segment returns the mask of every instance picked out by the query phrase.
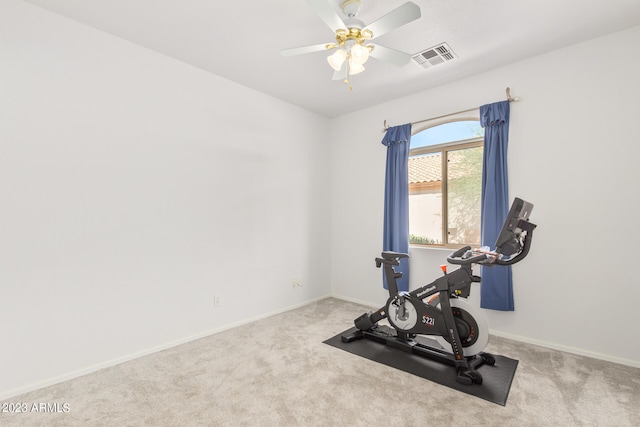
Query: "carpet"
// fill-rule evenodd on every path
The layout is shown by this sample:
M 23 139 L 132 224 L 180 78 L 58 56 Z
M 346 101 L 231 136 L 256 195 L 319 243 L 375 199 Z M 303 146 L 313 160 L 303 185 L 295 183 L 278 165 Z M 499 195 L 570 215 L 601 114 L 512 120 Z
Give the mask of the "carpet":
M 323 342 L 324 343 L 356 355 L 400 370 L 465 393 L 500 405 L 505 406 L 518 363 L 518 361 L 504 356 L 494 355 L 496 359 L 495 365 L 482 365 L 477 370 L 483 377 L 483 384 L 465 385 L 456 382 L 456 368 L 415 354 L 409 353 L 366 339 L 362 339 L 347 343 L 343 342 L 341 338 L 343 334 L 348 335 L 357 330 L 353 327 Z

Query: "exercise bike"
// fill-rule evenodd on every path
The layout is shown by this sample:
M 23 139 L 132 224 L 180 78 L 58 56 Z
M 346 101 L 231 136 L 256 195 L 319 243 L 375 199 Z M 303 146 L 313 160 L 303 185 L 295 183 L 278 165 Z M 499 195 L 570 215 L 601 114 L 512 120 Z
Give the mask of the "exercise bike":
M 465 300 L 470 295 L 471 283 L 482 281 L 480 277 L 473 274 L 472 269 L 473 264 L 488 266 L 501 266 L 515 264 L 526 257 L 530 248 L 533 231 L 537 226 L 528 221 L 533 205 L 516 197 L 497 240 L 495 251 L 472 250 L 470 246 L 464 247 L 447 256 L 448 263 L 461 266 L 456 270 L 448 273 L 446 264 L 442 266 L 443 276 L 430 283 L 410 292 L 398 292 L 397 281 L 403 274 L 394 270 L 402 258 L 408 258 L 409 254 L 385 251 L 375 261 L 378 268 L 383 267 L 388 286 L 389 298 L 384 306 L 374 312 L 368 312 L 355 319 L 356 331 L 340 337 L 346 343 L 365 338 L 411 353 L 454 366 L 457 373 L 456 382 L 467 385 L 482 384 L 482 376 L 476 369 L 484 364 L 495 365 L 495 356 L 483 351 L 488 341 L 488 327 L 481 312 Z M 391 327 L 377 323 L 386 318 Z M 435 339 L 424 340 L 421 336 L 430 336 Z

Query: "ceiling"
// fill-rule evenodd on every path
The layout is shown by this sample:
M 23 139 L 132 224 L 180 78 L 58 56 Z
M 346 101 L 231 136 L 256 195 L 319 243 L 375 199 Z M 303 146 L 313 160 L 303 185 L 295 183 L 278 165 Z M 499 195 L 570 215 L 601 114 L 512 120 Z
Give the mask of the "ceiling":
M 329 53 L 319 52 L 293 57 L 282 56 L 279 51 L 289 48 L 335 41 L 333 33 L 303 0 L 23 0 L 74 20 L 325 116 L 334 117 L 523 59 L 640 24 L 640 0 L 411 0 L 421 7 L 421 18 L 375 39 L 376 44 L 415 54 L 445 41 L 458 57 L 449 62 L 426 69 L 412 62 L 400 68 L 372 58 L 365 64 L 366 70 L 352 78 L 352 90 L 341 81 L 331 80 L 333 71 L 325 60 Z M 407 0 L 362 0 L 362 9 L 357 18 L 368 24 L 403 4 Z M 593 61 L 606 61 L 606 52 L 596 52 Z M 342 0 L 327 0 L 339 12 Z

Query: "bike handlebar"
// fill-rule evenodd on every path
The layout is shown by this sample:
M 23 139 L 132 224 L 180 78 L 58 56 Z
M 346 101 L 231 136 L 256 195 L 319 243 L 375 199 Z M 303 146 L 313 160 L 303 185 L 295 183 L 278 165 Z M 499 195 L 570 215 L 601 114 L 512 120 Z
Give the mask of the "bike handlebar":
M 459 249 L 450 254 L 447 258 L 448 263 L 458 265 L 482 264 L 487 265 L 493 264 L 498 265 L 511 265 L 520 261 L 526 257 L 530 248 L 533 231 L 537 225 L 521 220 L 518 225 L 522 230 L 526 231 L 524 238 L 519 241 L 519 251 L 509 257 L 504 257 L 499 248 L 494 252 L 483 252 L 483 249 L 474 251 L 470 246 L 466 246 Z M 400 259 L 409 257 L 409 254 L 390 251 L 384 251 L 381 258 L 375 258 L 377 268 L 383 265 L 396 266 L 400 264 Z
M 489 259 L 489 255 L 483 253 L 472 256 L 466 258 L 462 257 L 471 251 L 471 246 L 466 246 L 459 249 L 451 254 L 447 257 L 447 261 L 451 264 L 462 265 L 467 265 L 475 263 L 481 263 Z
M 461 248 L 449 255 L 448 259 L 449 261 L 449 258 L 459 258 L 465 253 L 469 250 L 471 250 L 471 246 L 466 246 L 462 248 Z
M 447 257 L 447 261 L 452 264 L 463 265 L 467 265 L 475 263 L 481 264 L 510 265 L 517 263 L 526 257 L 530 249 L 533 231 L 537 225 L 521 221 L 519 225 L 527 232 L 524 238 L 520 243 L 520 247 L 518 252 L 509 257 L 504 257 L 500 252 L 491 252 L 473 251 L 470 246 L 466 246 L 455 251 Z

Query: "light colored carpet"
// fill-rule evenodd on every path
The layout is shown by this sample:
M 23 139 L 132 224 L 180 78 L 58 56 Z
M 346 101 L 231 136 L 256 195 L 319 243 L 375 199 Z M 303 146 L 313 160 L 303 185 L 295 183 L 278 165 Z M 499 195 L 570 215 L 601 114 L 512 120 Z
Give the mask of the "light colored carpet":
M 0 425 L 5 426 L 361 426 L 369 425 L 420 426 L 430 425 L 517 426 L 640 426 L 640 369 L 565 353 L 491 336 L 487 351 L 520 360 L 506 407 L 500 406 L 365 359 L 327 345 L 323 341 L 351 327 L 354 318 L 366 311 L 368 307 L 330 298 L 301 308 L 65 382 L 10 399 L 14 402 L 58 404 L 61 409 L 67 403 L 68 413 L 0 413 Z

